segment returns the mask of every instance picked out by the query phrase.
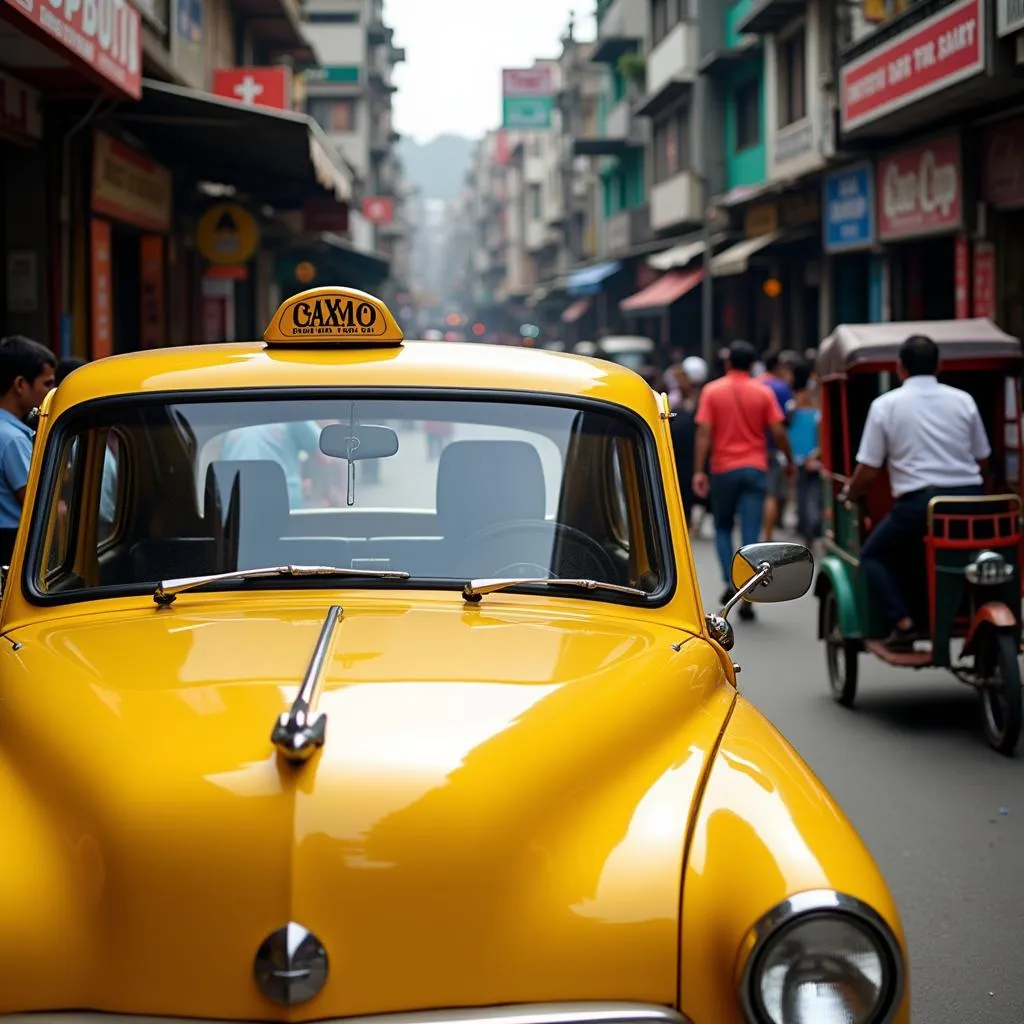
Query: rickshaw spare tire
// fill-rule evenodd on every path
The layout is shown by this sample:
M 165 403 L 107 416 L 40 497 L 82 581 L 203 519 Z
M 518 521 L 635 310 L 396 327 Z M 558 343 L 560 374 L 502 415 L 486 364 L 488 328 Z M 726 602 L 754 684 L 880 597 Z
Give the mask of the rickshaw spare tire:
M 1018 644 L 1010 631 L 997 631 L 990 628 L 982 639 L 976 656 L 982 706 L 982 722 L 987 741 L 998 753 L 1013 756 L 1021 734 L 1024 699 L 1020 669 Z
M 833 587 L 829 586 L 823 595 L 822 620 L 828 678 L 833 697 L 841 706 L 852 707 L 856 699 L 860 644 L 842 637 L 838 607 Z

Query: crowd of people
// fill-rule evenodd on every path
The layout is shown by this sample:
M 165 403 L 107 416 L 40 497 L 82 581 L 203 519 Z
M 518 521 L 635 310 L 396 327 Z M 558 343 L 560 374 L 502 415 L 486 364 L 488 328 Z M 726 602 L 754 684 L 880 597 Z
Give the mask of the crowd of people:
M 725 586 L 723 602 L 732 596 L 730 569 L 735 546 L 734 531 L 738 518 L 742 545 L 772 539 L 788 507 L 795 508 L 797 533 L 809 545 L 821 535 L 821 483 L 818 441 L 818 388 L 811 355 L 788 350 L 770 353 L 760 361 L 752 344 L 737 340 L 719 354 L 724 374 L 712 381 L 706 360 L 693 355 L 670 367 L 662 379 L 649 375 L 651 384 L 667 391 L 673 416 L 671 427 L 678 478 L 691 529 L 698 534 L 708 513 L 713 517 L 716 547 Z M 739 612 L 744 619 L 754 618 L 754 607 L 744 601 Z

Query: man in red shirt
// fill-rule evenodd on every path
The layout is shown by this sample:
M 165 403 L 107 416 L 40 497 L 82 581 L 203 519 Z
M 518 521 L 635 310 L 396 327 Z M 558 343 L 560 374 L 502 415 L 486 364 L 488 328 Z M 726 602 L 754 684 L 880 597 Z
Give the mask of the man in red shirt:
M 794 462 L 782 412 L 773 392 L 750 374 L 757 355 L 753 346 L 744 341 L 736 341 L 729 345 L 726 376 L 706 385 L 702 391 L 696 415 L 697 432 L 695 451 L 693 490 L 698 497 L 710 496 L 715 523 L 716 545 L 725 584 L 723 603 L 733 595 L 730 571 L 734 552 L 733 533 L 737 512 L 739 516 L 742 545 L 756 543 L 760 537 L 768 480 L 769 460 L 768 435 L 785 457 L 790 477 L 794 472 Z M 752 605 L 743 601 L 740 617 L 749 620 L 755 616 Z M 710 477 L 704 470 L 710 452 Z

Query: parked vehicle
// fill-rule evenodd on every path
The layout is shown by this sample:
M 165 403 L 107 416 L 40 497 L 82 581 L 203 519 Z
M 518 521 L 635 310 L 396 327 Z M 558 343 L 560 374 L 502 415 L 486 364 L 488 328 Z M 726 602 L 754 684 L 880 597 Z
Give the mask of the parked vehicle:
M 1021 495 L 1021 342 L 983 319 L 913 323 L 885 323 L 839 326 L 819 349 L 817 368 L 821 383 L 821 441 L 826 551 L 814 590 L 819 600 L 818 633 L 824 642 L 829 681 L 836 701 L 852 707 L 858 685 L 858 656 L 865 650 L 894 667 L 950 669 L 958 679 L 976 688 L 981 698 L 983 730 L 993 749 L 1012 754 L 1021 733 L 1022 695 L 1019 661 L 1024 524 Z M 906 577 L 916 609 L 915 622 L 928 623 L 928 648 L 896 653 L 881 642 L 889 631 L 859 569 L 859 552 L 872 527 L 888 512 L 892 504 L 888 473 L 878 474 L 866 499 L 851 507 L 836 500 L 851 473 L 871 400 L 897 384 L 898 348 L 909 335 L 921 333 L 933 338 L 940 350 L 939 380 L 970 392 L 980 410 L 992 449 L 984 497 L 936 496 L 929 505 L 925 540 L 921 552 L 908 552 Z

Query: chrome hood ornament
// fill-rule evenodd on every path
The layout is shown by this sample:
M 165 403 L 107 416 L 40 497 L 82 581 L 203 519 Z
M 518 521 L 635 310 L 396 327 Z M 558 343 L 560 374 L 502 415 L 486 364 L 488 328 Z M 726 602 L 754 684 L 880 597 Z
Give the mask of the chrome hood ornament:
M 256 983 L 264 995 L 273 1002 L 283 1006 L 293 1006 L 306 1002 L 321 992 L 327 980 L 329 968 L 327 953 L 318 938 L 303 926 L 292 921 L 270 934 L 259 947 L 254 960 L 254 975 Z
M 290 710 L 281 714 L 271 733 L 271 741 L 282 758 L 290 763 L 301 764 L 309 760 L 325 742 L 326 714 L 318 710 L 323 670 L 333 637 L 342 612 L 341 606 L 331 606 L 328 611 L 302 684 Z

